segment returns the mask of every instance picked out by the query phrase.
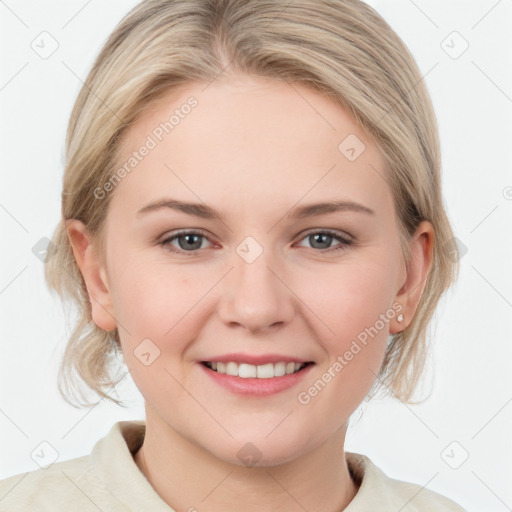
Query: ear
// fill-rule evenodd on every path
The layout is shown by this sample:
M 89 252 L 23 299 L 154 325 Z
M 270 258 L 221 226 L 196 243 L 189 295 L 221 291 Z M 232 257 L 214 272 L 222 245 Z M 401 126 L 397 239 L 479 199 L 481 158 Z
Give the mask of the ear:
M 405 280 L 396 297 L 394 302 L 398 302 L 403 306 L 399 313 L 403 313 L 403 321 L 398 323 L 396 316 L 390 328 L 390 334 L 395 334 L 405 329 L 410 323 L 417 308 L 423 292 L 432 262 L 435 233 L 432 223 L 426 221 L 422 221 L 413 235 L 410 242 L 411 250 L 411 258 L 400 278 Z
M 92 311 L 92 318 L 97 326 L 107 331 L 114 330 L 117 326 L 117 322 L 114 316 L 112 301 L 106 271 L 96 248 L 93 243 L 93 239 L 84 223 L 75 219 L 67 220 L 66 227 L 67 234 L 70 241 L 75 259 L 86 284 Z

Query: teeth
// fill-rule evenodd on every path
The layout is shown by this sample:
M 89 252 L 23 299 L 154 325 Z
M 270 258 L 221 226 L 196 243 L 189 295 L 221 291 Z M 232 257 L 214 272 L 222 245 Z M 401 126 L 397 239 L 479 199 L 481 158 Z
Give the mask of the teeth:
M 291 374 L 296 372 L 308 363 L 299 363 L 289 362 L 291 363 L 280 362 L 275 364 L 271 363 L 257 366 L 244 363 L 239 364 L 235 362 L 206 362 L 206 365 L 210 368 L 220 373 L 236 376 L 243 378 L 259 378 L 263 379 L 268 378 L 278 377 Z

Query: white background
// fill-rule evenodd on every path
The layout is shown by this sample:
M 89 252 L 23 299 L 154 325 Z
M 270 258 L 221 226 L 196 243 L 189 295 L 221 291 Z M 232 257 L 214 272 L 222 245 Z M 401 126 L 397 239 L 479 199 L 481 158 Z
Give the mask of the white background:
M 426 403 L 412 406 L 388 399 L 365 403 L 353 417 L 345 449 L 366 454 L 391 477 L 418 483 L 452 498 L 471 512 L 512 510 L 512 439 L 509 432 L 512 425 L 511 327 L 512 309 L 512 175 L 511 171 L 512 125 L 512 1 L 372 0 L 368 2 L 390 23 L 414 54 L 432 96 L 440 127 L 443 161 L 443 186 L 448 213 L 457 238 L 468 250 L 462 257 L 459 281 L 441 302 L 432 327 L 434 368 L 430 375 L 433 391 Z M 91 409 L 74 409 L 63 401 L 56 388 L 57 369 L 66 340 L 66 320 L 59 301 L 49 293 L 43 279 L 43 265 L 31 249 L 43 237 L 50 238 L 59 219 L 65 130 L 74 100 L 98 51 L 123 15 L 138 2 L 114 0 L 22 1 L 0 1 L 1 66 L 0 75 L 1 182 L 0 193 L 1 260 L 0 289 L 1 338 L 0 371 L 0 478 L 38 469 L 30 454 L 44 439 L 57 449 L 60 461 L 89 454 L 95 442 L 106 434 L 115 421 L 144 418 L 143 401 L 129 374 L 117 388 L 118 397 L 132 405 L 125 409 L 101 401 Z M 56 52 L 45 60 L 35 53 L 30 44 L 45 30 L 59 43 Z M 456 52 L 462 43 L 452 32 L 457 31 L 470 45 L 456 60 L 442 46 L 451 45 Z M 457 469 L 452 469 L 445 460 L 454 465 L 467 453 L 470 457 Z

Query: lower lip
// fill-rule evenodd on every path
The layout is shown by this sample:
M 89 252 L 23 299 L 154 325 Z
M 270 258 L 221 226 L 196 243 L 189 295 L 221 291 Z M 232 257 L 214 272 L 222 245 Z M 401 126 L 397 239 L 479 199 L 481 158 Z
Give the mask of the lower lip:
M 243 378 L 217 372 L 200 363 L 197 364 L 205 371 L 210 378 L 220 385 L 232 392 L 243 395 L 258 396 L 268 396 L 290 388 L 300 382 L 311 370 L 314 364 L 309 364 L 301 370 L 293 374 L 270 378 L 263 379 L 255 378 Z

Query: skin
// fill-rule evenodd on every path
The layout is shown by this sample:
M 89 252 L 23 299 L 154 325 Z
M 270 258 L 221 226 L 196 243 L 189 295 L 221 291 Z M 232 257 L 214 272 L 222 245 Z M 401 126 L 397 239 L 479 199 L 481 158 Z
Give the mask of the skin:
M 349 417 L 370 390 L 383 359 L 388 336 L 405 328 L 416 310 L 432 260 L 434 230 L 430 223 L 422 222 L 410 242 L 414 262 L 406 267 L 400 251 L 397 220 L 383 159 L 374 143 L 356 124 L 352 117 L 327 97 L 311 89 L 264 78 L 235 76 L 209 84 L 190 83 L 169 93 L 131 127 L 123 141 L 120 163 L 143 144 L 149 133 L 193 95 L 199 103 L 112 191 L 106 223 L 105 264 L 100 257 L 93 239 L 81 221 L 68 222 L 68 236 L 88 289 L 94 322 L 106 331 L 118 327 L 125 362 L 146 403 L 146 434 L 143 446 L 133 458 L 159 495 L 175 510 L 238 511 L 243 496 L 244 510 L 337 511 L 344 509 L 357 493 L 358 483 L 351 479 L 343 450 Z M 213 383 L 196 361 L 231 352 L 290 354 L 316 363 L 309 375 L 299 385 L 267 397 L 239 396 Z M 358 334 L 396 304 L 401 303 L 404 321 L 392 317 L 358 354 L 307 404 L 298 403 L 297 394 L 309 388 L 349 347 Z M 168 208 L 137 217 L 135 212 L 152 201 L 166 197 L 207 204 L 224 214 L 224 221 L 197 218 Z M 375 210 L 375 215 L 347 210 L 294 221 L 286 216 L 293 207 L 334 199 L 352 200 Z M 337 148 L 348 134 L 355 134 L 367 147 L 357 159 L 351 162 Z M 262 247 L 263 253 L 249 265 L 235 250 L 248 235 Z M 133 351 L 148 337 L 161 353 L 148 367 L 141 363 Z M 305 230 L 333 229 L 355 241 L 338 252 L 339 239 L 316 240 Z M 179 229 L 204 230 L 195 249 L 186 249 L 195 239 L 176 238 L 165 247 L 158 244 Z M 262 456 L 253 467 L 245 466 L 236 454 L 248 441 L 257 447 Z

